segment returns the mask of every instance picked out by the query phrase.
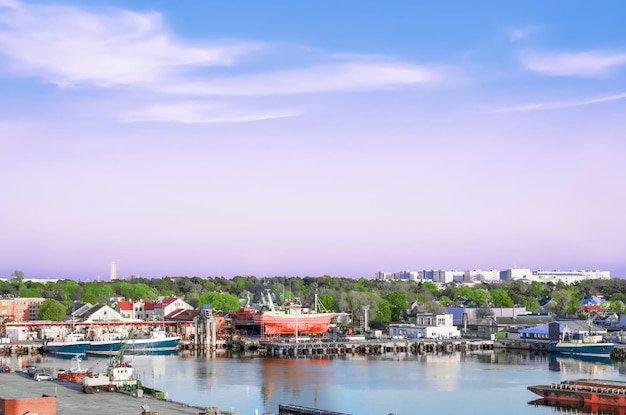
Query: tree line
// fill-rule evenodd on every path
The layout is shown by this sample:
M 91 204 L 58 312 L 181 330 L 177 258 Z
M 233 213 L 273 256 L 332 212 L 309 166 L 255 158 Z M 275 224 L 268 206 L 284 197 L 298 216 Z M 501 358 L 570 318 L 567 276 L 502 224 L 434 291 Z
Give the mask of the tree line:
M 166 277 L 150 279 L 132 276 L 125 279 L 110 281 L 94 281 L 84 282 L 67 279 L 43 284 L 35 281 L 25 281 L 22 272 L 15 271 L 9 281 L 0 281 L 0 294 L 18 297 L 41 297 L 52 300 L 43 309 L 53 308 L 57 315 L 69 309 L 77 302 L 110 304 L 113 297 L 119 295 L 128 300 L 155 300 L 161 296 L 178 296 L 194 307 L 210 304 L 214 310 L 235 311 L 246 301 L 259 302 L 263 293 L 270 292 L 275 302 L 298 299 L 304 304 L 313 306 L 317 295 L 319 305 L 328 311 L 348 313 L 356 320 L 363 319 L 366 307 L 370 321 L 382 324 L 405 319 L 409 308 L 413 311 L 443 313 L 446 306 L 459 305 L 482 307 L 503 307 L 522 306 L 532 313 L 538 313 L 545 301 L 544 309 L 556 315 L 578 316 L 581 300 L 597 294 L 603 295 L 607 301 L 602 305 L 607 312 L 623 313 L 626 302 L 626 280 L 617 279 L 605 280 L 585 280 L 575 284 L 505 281 L 477 283 L 473 287 L 453 282 L 441 289 L 433 282 L 389 281 L 361 278 L 357 279 L 333 277 L 326 275 L 319 277 L 299 277 L 279 276 L 273 277 L 237 276 L 232 278 L 216 277 Z

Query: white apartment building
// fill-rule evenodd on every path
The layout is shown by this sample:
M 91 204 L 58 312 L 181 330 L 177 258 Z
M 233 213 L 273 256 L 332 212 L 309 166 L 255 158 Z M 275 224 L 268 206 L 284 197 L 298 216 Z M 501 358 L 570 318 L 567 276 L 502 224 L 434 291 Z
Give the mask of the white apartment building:
M 448 270 L 434 270 L 433 273 L 433 282 L 442 283 L 446 284 L 455 281 L 463 281 L 464 271 Z
M 483 282 L 490 281 L 500 281 L 500 271 L 496 270 L 470 270 L 464 272 L 464 276 L 463 281 L 479 281 Z
M 505 270 L 504 273 L 505 274 L 504 279 L 509 280 L 514 280 L 525 279 L 532 280 L 533 278 L 533 272 L 529 269 L 521 269 L 513 268 L 511 269 Z
M 397 272 L 393 274 L 393 278 L 396 280 L 411 281 L 416 281 L 420 280 L 420 273 L 418 272 L 410 271 L 407 270 L 403 271 Z
M 394 274 L 389 272 L 378 272 L 376 273 L 375 274 L 375 279 L 378 280 L 392 280 Z
M 528 281 L 551 282 L 555 283 L 559 281 L 566 284 L 570 284 L 584 280 L 593 279 L 610 279 L 610 271 L 588 270 L 582 270 L 563 271 L 559 270 L 547 271 L 541 270 L 537 271 L 521 268 L 512 268 L 504 271 L 494 270 L 468 270 L 464 271 L 448 270 L 434 270 L 412 271 L 407 270 L 394 273 L 384 272 L 377 272 L 374 279 L 383 280 L 390 280 L 413 281 L 417 282 L 430 281 L 440 284 L 447 284 L 455 281 L 460 282 L 495 282 L 503 279 L 510 280 L 523 280 Z
M 533 280 L 541 282 L 553 282 L 555 283 L 560 281 L 566 284 L 570 284 L 584 280 L 591 279 L 602 279 L 606 280 L 610 279 L 610 271 L 588 270 L 581 270 L 561 271 L 561 270 L 545 271 L 541 270 L 533 272 Z

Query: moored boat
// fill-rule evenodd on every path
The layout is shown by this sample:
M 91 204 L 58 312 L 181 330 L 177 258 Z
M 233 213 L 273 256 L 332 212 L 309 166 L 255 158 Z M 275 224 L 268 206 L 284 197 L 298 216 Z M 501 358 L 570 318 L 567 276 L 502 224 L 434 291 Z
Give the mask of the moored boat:
M 614 347 L 614 343 L 588 343 L 566 342 L 552 342 L 548 344 L 549 351 L 555 353 L 580 356 L 610 357 Z
M 130 354 L 159 354 L 169 352 L 175 352 L 181 339 L 181 336 L 171 336 L 160 329 L 155 329 L 151 331 L 150 336 L 145 338 L 117 339 L 98 341 L 92 342 L 87 350 L 87 354 L 111 356 L 118 354 L 122 348 L 122 344 L 126 343 L 126 348 L 125 353 Z
M 334 317 L 334 313 L 322 312 L 317 312 L 316 309 L 310 310 L 304 308 L 298 303 L 277 307 L 273 303 L 270 295 L 268 292 L 265 308 L 253 315 L 254 322 L 261 325 L 263 333 L 269 335 L 306 335 L 323 333 L 327 332 L 332 318 Z M 316 307 L 317 309 L 317 295 L 316 297 Z
M 72 358 L 78 355 L 82 358 L 86 357 L 86 352 L 91 343 L 90 341 L 85 341 L 83 333 L 70 333 L 61 340 L 57 341 L 48 341 L 44 343 L 44 352 L 46 353 L 55 355 L 62 358 Z
M 82 369 L 81 364 L 82 358 L 77 354 L 73 359 L 75 362 L 75 366 L 66 371 L 64 370 L 59 370 L 57 374 L 57 378 L 64 381 L 69 381 L 77 383 L 82 383 L 83 374 L 88 376 L 92 374 L 91 370 Z
M 595 404 L 599 405 L 622 406 L 626 406 L 626 382 L 608 380 L 586 379 L 580 379 L 578 380 L 568 380 L 547 385 L 540 385 L 528 386 L 527 389 L 547 400 L 569 403 L 580 405 L 590 405 Z

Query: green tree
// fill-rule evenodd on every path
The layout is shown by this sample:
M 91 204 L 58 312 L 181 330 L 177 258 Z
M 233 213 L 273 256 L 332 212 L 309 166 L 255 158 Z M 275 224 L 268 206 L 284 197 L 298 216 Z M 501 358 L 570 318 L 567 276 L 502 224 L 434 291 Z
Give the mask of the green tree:
M 454 304 L 454 302 L 448 297 L 444 295 L 439 298 L 439 303 L 443 305 L 444 306 L 446 306 Z
M 47 299 L 42 302 L 39 308 L 38 313 L 38 317 L 40 320 L 57 321 L 61 321 L 66 314 L 66 309 L 64 305 L 60 302 L 54 299 Z
M 108 301 L 115 293 L 115 291 L 112 284 L 96 281 L 92 281 L 84 284 L 83 288 L 86 296 L 88 294 L 93 294 L 97 300 L 93 304 L 99 303 L 104 303 Z
M 408 307 L 408 299 L 407 294 L 403 291 L 399 290 L 395 290 L 388 293 L 386 298 L 390 305 L 391 309 L 391 321 L 400 321 Z
M 486 306 L 494 303 L 491 294 L 487 289 L 483 288 L 473 288 L 473 293 L 472 300 L 473 304 L 480 306 Z
M 388 323 L 392 321 L 391 316 L 392 316 L 390 303 L 386 299 L 380 298 L 378 302 L 378 308 L 375 315 L 374 320 L 383 323 Z
M 318 298 L 318 302 L 323 306 L 323 309 L 325 309 L 329 311 L 338 311 L 339 307 L 338 308 L 338 303 L 335 296 L 331 294 L 327 294 L 325 293 L 323 294 L 319 294 Z
M 619 300 L 612 300 L 610 301 L 606 301 L 602 303 L 602 309 L 608 312 L 616 313 L 621 314 L 624 310 L 625 306 L 623 302 Z
M 514 303 L 508 294 L 504 289 L 498 288 L 500 289 L 494 289 L 490 291 L 491 296 L 493 300 L 493 305 L 496 307 L 513 307 Z
M 537 298 L 528 298 L 523 301 L 522 305 L 526 308 L 527 311 L 534 314 L 538 314 L 541 310 L 541 306 Z
M 572 301 L 572 293 L 566 289 L 562 289 L 557 291 L 552 295 L 552 299 L 549 303 L 545 305 L 546 310 L 553 314 L 560 315 L 566 315 L 569 313 L 570 305 Z
M 210 293 L 205 293 L 199 296 L 198 305 L 201 307 L 206 304 L 210 304 L 213 310 L 219 310 L 227 312 L 231 311 L 235 311 L 239 309 L 240 305 L 239 299 L 236 295 L 214 292 L 208 292 Z
M 91 293 L 86 293 L 82 296 L 81 301 L 87 303 L 88 303 L 93 305 L 98 304 L 98 299 L 95 294 Z

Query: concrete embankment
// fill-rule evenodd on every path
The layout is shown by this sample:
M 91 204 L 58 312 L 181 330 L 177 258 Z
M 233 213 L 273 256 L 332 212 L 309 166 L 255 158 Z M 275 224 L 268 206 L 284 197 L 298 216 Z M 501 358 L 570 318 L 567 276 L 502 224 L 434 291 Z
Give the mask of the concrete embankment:
M 74 383 L 55 380 L 37 382 L 26 374 L 11 372 L 13 373 L 0 373 L 0 399 L 27 399 L 45 396 L 56 396 L 56 413 L 60 415 L 75 415 L 94 414 L 103 415 L 134 414 L 139 415 L 143 412 L 142 405 L 146 405 L 150 408 L 150 412 L 156 412 L 162 415 L 197 415 L 205 412 L 205 408 L 192 407 L 181 403 L 156 399 L 148 396 L 136 397 L 123 393 L 113 392 L 105 392 L 94 394 L 85 394 L 80 391 L 80 385 Z

